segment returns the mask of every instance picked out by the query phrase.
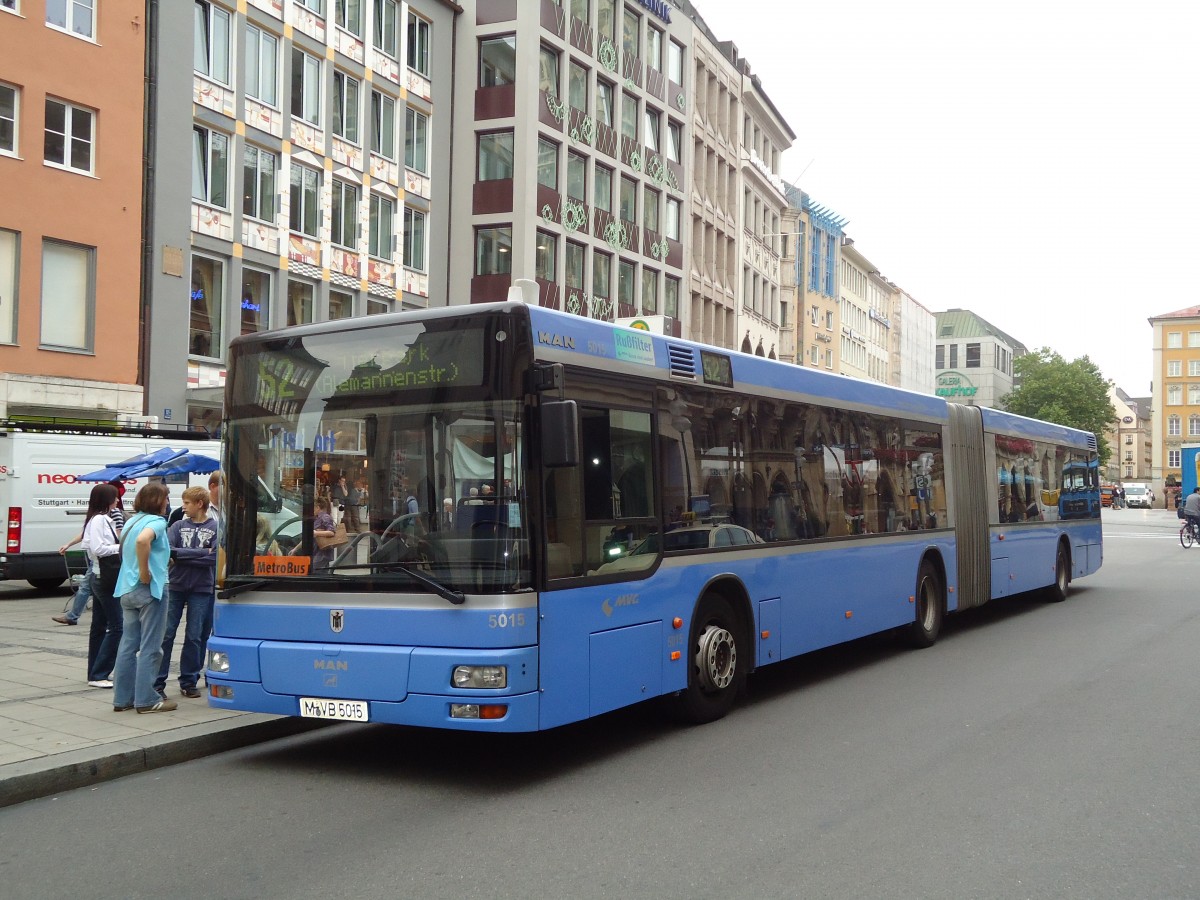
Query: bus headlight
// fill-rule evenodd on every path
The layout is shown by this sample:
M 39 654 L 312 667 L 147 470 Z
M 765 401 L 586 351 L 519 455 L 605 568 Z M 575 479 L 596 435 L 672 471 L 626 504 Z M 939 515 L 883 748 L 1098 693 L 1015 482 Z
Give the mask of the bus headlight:
M 452 683 L 455 688 L 462 689 L 502 689 L 507 687 L 507 666 L 469 666 L 463 665 L 455 668 L 452 677 Z
M 207 669 L 217 673 L 228 673 L 230 670 L 229 658 L 227 653 L 213 650 L 208 650 Z

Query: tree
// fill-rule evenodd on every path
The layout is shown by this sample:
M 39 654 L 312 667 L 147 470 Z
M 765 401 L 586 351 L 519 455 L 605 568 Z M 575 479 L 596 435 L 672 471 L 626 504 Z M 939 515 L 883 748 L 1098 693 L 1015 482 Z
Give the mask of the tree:
M 1111 452 L 1104 435 L 1116 418 L 1116 412 L 1108 396 L 1111 381 L 1104 377 L 1097 366 L 1086 355 L 1069 362 L 1047 346 L 1016 359 L 1013 367 L 1021 386 L 1000 399 L 1001 408 L 1017 414 L 1091 432 L 1096 434 L 1101 467 L 1107 462 Z

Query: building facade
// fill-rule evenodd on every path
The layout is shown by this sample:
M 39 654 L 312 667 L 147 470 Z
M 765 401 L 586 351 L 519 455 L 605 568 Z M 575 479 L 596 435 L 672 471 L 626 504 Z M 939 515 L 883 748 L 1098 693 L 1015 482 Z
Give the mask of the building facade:
M 1157 497 L 1165 497 L 1168 492 L 1164 489 L 1181 484 L 1181 460 L 1183 445 L 1200 443 L 1200 305 L 1151 317 L 1149 321 L 1153 329 L 1152 432 L 1152 462 L 1151 483 Z
M 364 0 L 360 3 L 337 0 L 194 0 L 151 3 L 150 39 L 155 45 L 147 64 L 150 169 L 147 238 L 151 255 L 146 276 L 151 311 L 146 348 L 147 407 L 152 416 L 213 427 L 219 420 L 229 342 L 235 337 L 288 325 L 446 303 L 450 177 L 448 154 L 453 96 L 452 66 L 456 5 L 442 0 Z M 193 59 L 191 71 L 172 60 Z
M 996 407 L 1000 400 L 1015 388 L 1013 362 L 1028 351 L 1024 345 L 972 312 L 960 308 L 936 313 L 936 339 L 935 350 L 936 394 L 960 402 L 979 406 Z
M 1133 398 L 1114 384 L 1109 390 L 1108 396 L 1116 413 L 1116 420 L 1105 435 L 1112 452 L 1104 472 L 1105 480 L 1111 482 L 1135 482 L 1150 483 L 1153 463 L 1152 406 L 1150 397 Z
M 892 372 L 892 385 L 921 393 L 931 394 L 936 392 L 935 353 L 936 316 L 903 289 L 896 287 L 892 292 Z
M 138 349 L 142 306 L 139 289 L 141 265 L 143 64 L 147 25 L 142 8 L 110 3 L 49 4 L 30 0 L 0 1 L 0 232 L 0 418 L 57 416 L 112 422 L 142 417 L 143 405 Z
M 843 235 L 841 248 L 839 281 L 840 357 L 840 373 L 887 384 L 891 384 L 891 295 L 893 286 L 882 277 L 878 269 L 855 248 L 853 239 Z
M 793 268 L 794 302 L 795 361 L 800 364 L 839 372 L 840 330 L 839 286 L 840 250 L 846 220 L 827 208 L 812 201 L 808 194 L 791 185 L 788 190 L 789 207 L 785 212 L 785 231 L 791 233 L 790 240 L 795 249 L 788 259 Z

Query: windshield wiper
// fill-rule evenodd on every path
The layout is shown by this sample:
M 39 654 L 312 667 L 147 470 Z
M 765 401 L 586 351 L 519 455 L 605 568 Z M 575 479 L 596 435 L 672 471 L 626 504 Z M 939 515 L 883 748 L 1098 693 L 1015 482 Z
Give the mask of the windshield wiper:
M 403 572 L 419 583 L 433 591 L 443 598 L 455 605 L 460 605 L 464 603 L 466 598 L 462 592 L 450 589 L 434 579 L 401 562 L 389 562 L 378 567 L 389 571 L 398 570 Z
M 276 584 L 282 579 L 255 579 L 257 580 L 244 581 L 223 589 L 216 594 L 219 599 L 229 599 L 243 592 L 254 590 L 267 586 L 269 584 Z

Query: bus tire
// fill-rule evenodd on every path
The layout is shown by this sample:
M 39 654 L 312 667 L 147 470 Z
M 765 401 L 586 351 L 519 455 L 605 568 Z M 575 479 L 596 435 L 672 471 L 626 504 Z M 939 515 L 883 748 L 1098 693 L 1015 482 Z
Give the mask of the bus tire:
M 913 648 L 925 648 L 933 645 L 938 638 L 945 616 L 945 591 L 937 566 L 927 558 L 922 560 L 918 570 L 914 597 L 915 613 L 914 621 L 907 627 L 907 643 Z
M 678 711 L 680 719 L 693 724 L 702 724 L 714 721 L 726 715 L 735 703 L 750 664 L 749 649 L 741 623 L 730 602 L 722 596 L 710 593 L 701 598 L 693 618 L 688 654 L 688 685 L 678 699 Z
M 1070 569 L 1069 554 L 1064 543 L 1060 541 L 1057 546 L 1055 566 L 1055 581 L 1047 590 L 1047 599 L 1051 602 L 1061 602 L 1066 600 L 1070 581 Z
M 29 583 L 36 589 L 40 591 L 48 591 L 53 590 L 61 586 L 66 579 L 62 577 L 46 577 L 44 578 L 29 579 Z

